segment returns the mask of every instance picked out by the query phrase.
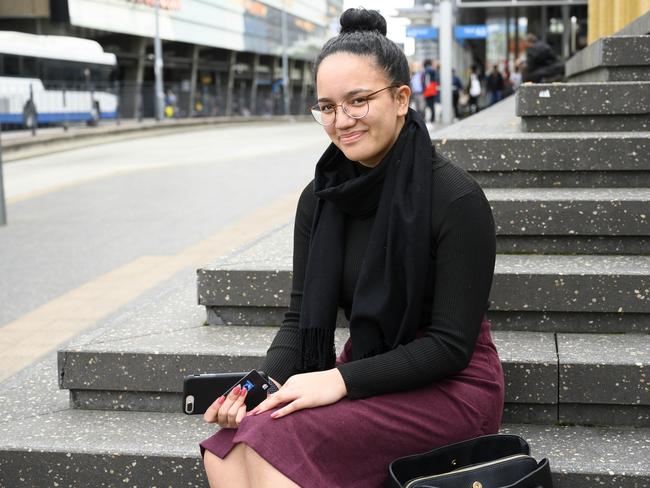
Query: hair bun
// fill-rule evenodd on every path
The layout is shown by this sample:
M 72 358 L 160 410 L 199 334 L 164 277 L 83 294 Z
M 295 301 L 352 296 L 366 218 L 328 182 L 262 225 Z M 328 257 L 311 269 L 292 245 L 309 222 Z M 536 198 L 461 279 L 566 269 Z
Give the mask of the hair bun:
M 341 30 L 340 31 L 341 34 L 353 32 L 370 31 L 377 31 L 385 36 L 387 32 L 387 24 L 385 18 L 376 10 L 367 10 L 361 7 L 347 9 L 340 17 Z

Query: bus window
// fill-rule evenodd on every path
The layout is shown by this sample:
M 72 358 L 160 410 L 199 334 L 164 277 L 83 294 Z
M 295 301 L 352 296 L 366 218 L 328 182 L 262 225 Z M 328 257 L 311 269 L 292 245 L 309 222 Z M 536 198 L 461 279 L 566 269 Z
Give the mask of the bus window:
M 4 54 L 3 70 L 2 75 L 7 76 L 20 76 L 20 68 L 19 57 L 15 55 L 10 55 Z
M 36 59 L 32 57 L 28 57 L 24 56 L 26 57 L 22 57 L 22 75 L 20 76 L 31 78 L 38 78 L 39 76 Z

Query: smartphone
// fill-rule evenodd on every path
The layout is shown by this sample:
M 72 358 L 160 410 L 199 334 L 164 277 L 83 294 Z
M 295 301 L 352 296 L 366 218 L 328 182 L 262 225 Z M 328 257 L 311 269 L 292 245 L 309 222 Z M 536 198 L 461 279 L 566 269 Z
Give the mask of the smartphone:
M 248 390 L 245 402 L 248 412 L 254 408 L 266 398 L 268 393 L 278 391 L 274 382 L 262 371 L 253 370 L 248 373 L 244 372 L 205 374 L 196 374 L 185 377 L 183 387 L 183 412 L 189 415 L 194 414 L 203 414 L 214 401 L 221 396 L 229 394 L 231 390 L 238 385 Z

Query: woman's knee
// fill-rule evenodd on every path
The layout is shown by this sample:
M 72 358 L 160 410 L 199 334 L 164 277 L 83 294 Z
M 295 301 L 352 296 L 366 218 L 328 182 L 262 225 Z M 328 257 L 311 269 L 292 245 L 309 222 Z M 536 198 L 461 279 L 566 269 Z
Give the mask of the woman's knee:
M 244 488 L 249 486 L 244 457 L 244 444 L 236 444 L 227 456 L 222 459 L 206 450 L 203 459 L 204 466 L 208 479 L 211 488 L 217 488 L 233 486 Z

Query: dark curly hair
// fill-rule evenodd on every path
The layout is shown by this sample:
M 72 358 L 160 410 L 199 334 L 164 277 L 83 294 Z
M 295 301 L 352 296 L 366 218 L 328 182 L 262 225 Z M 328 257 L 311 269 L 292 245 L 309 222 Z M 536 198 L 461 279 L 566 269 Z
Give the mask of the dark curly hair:
M 328 40 L 315 60 L 313 73 L 315 81 L 320 64 L 327 56 L 339 52 L 346 52 L 362 56 L 374 57 L 376 63 L 386 74 L 391 84 L 402 85 L 409 85 L 410 77 L 408 62 L 404 53 L 397 45 L 386 37 L 387 29 L 386 19 L 376 10 L 367 10 L 363 8 L 349 8 L 340 17 L 341 30 L 338 35 Z

